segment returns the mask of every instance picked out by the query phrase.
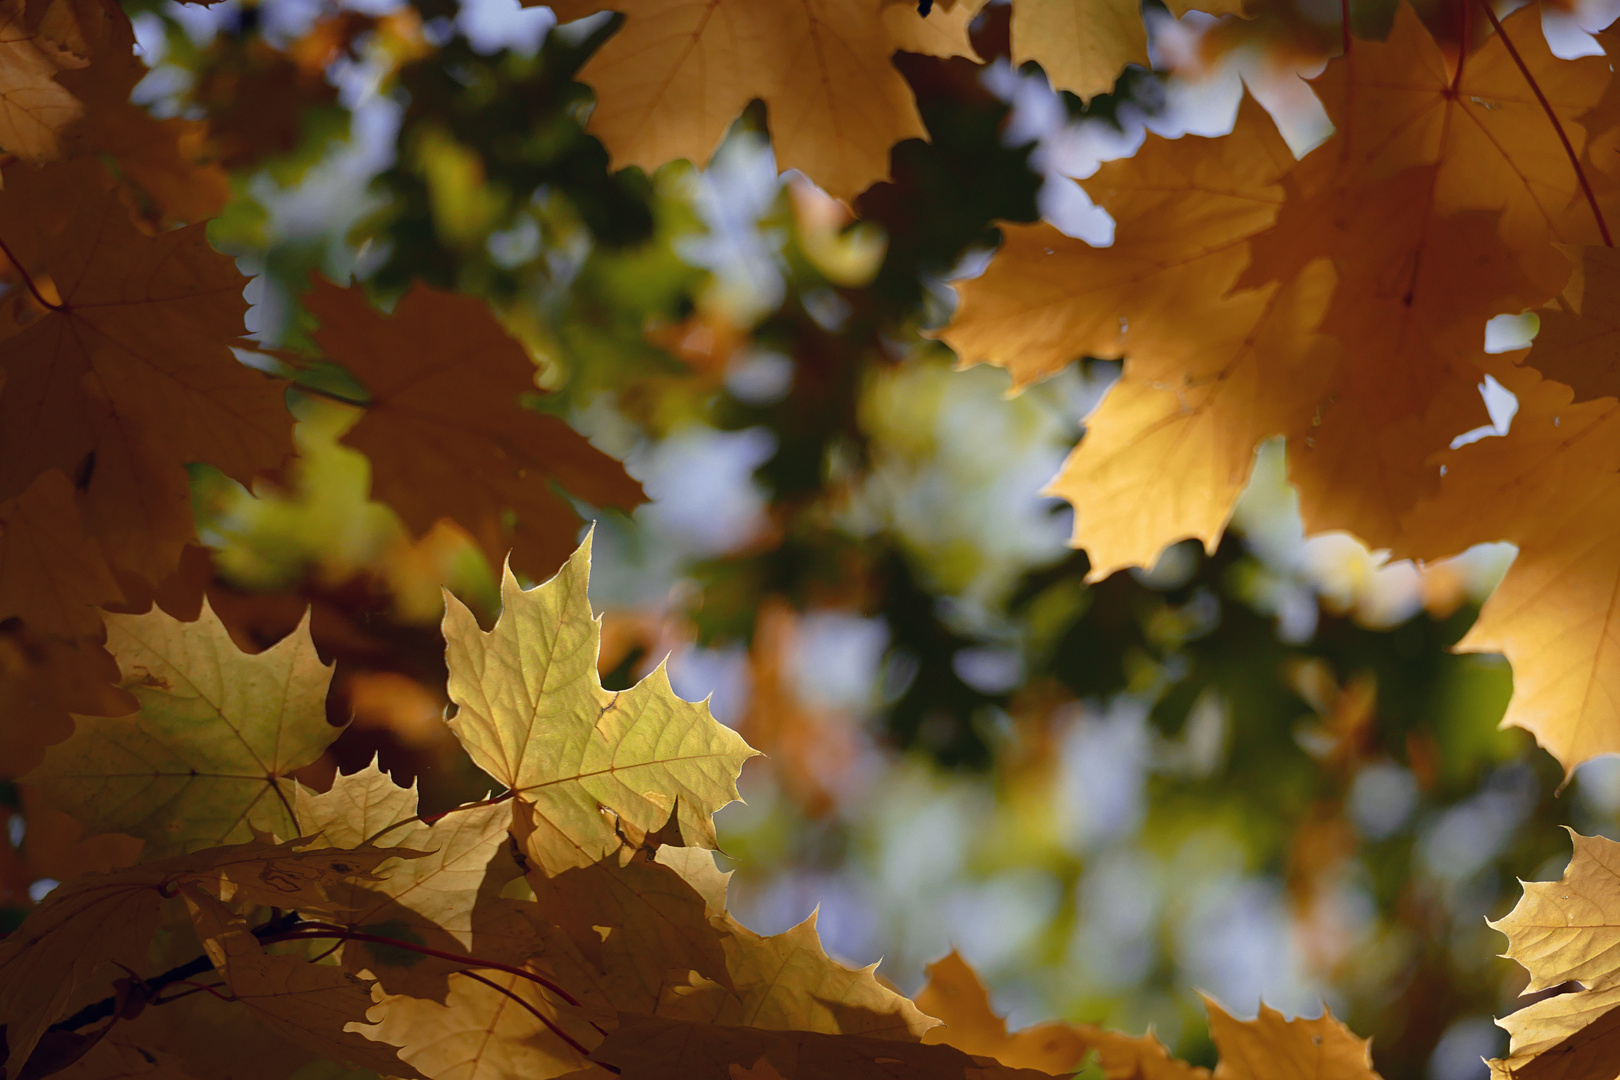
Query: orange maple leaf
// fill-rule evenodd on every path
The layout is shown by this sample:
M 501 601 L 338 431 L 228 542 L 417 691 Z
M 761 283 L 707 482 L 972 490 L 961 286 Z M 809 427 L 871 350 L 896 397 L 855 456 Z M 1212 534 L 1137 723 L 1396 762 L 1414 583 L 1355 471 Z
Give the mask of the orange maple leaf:
M 417 286 L 401 298 L 391 316 L 374 308 L 359 289 L 343 289 L 319 277 L 303 300 L 322 326 L 312 335 L 325 353 L 350 371 L 371 395 L 364 413 L 343 440 L 371 457 L 374 492 L 420 534 L 447 516 L 469 530 L 497 564 L 510 549 L 514 567 L 536 576 L 553 572 L 574 549 L 580 518 L 550 483 L 600 506 L 628 508 L 643 500 L 642 490 L 617 461 L 600 451 L 561 420 L 520 406 L 522 396 L 537 393 L 534 364 L 481 300 Z M 516 526 L 509 534 L 502 518 L 515 512 Z
M 848 199 L 887 175 L 889 148 L 901 139 L 927 137 L 910 90 L 889 59 L 898 50 L 944 57 L 973 55 L 965 34 L 972 6 L 964 4 L 923 17 L 909 0 L 827 0 L 813 5 L 794 0 L 562 0 L 551 5 L 562 22 L 607 10 L 623 11 L 626 24 L 586 63 L 580 75 L 598 94 L 588 129 L 605 143 L 615 163 L 653 169 L 680 157 L 705 165 L 731 123 L 753 98 L 766 102 L 779 168 L 801 170 L 835 197 Z
M 230 350 L 242 332 L 244 280 L 230 259 L 211 250 L 200 225 L 149 236 L 138 230 L 100 163 L 80 161 L 35 170 L 12 168 L 0 197 L 0 243 L 43 310 L 32 322 L 0 342 L 0 368 L 7 378 L 0 394 L 0 497 L 18 496 L 44 471 L 59 469 L 79 487 L 86 532 L 101 539 L 113 564 L 155 583 L 173 570 L 183 544 L 193 536 L 184 465 L 204 461 L 245 483 L 291 453 L 290 423 L 281 383 L 241 364 Z

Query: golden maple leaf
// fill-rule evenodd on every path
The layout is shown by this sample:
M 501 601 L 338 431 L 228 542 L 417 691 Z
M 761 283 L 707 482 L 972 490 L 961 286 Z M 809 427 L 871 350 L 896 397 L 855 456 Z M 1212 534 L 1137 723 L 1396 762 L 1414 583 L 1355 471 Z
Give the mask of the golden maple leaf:
M 1502 21 L 1502 32 L 1490 35 L 1461 68 L 1444 54 L 1407 2 L 1396 7 L 1394 26 L 1385 42 L 1358 42 L 1349 55 L 1336 58 L 1312 84 L 1336 129 L 1330 147 L 1348 184 L 1362 184 L 1390 178 L 1413 166 L 1435 166 L 1433 205 L 1442 215 L 1470 209 L 1501 213 L 1501 233 L 1538 287 L 1550 296 L 1562 284 L 1566 267 L 1547 242 L 1596 242 L 1598 234 L 1592 207 L 1583 199 L 1577 172 L 1559 137 L 1560 129 L 1578 156 L 1586 139 L 1581 118 L 1599 102 L 1612 77 L 1606 57 L 1564 60 L 1553 55 L 1541 30 L 1538 10 L 1519 10 Z
M 1239 1021 L 1228 1014 L 1212 999 L 1205 997 L 1213 1041 L 1221 1057 L 1213 1075 L 1215 1080 L 1379 1080 L 1372 1066 L 1369 1039 L 1358 1038 L 1326 1009 L 1318 1019 L 1288 1019 L 1262 1002 L 1255 1021 Z
M 452 955 L 475 950 L 475 912 L 481 899 L 504 883 L 490 868 L 507 839 L 511 806 L 495 804 L 457 808 L 430 825 L 419 818 L 415 790 L 399 787 L 375 762 L 354 774 L 338 774 L 328 792 L 316 794 L 300 786 L 293 795 L 298 834 L 319 837 L 324 843 L 345 849 L 382 841 L 420 854 L 383 867 L 375 881 L 354 882 L 338 892 L 329 911 L 304 910 L 304 914 L 346 928 L 407 939 Z M 343 944 L 342 965 L 349 972 L 369 971 L 391 992 L 425 996 L 442 993 L 446 967 L 418 954 L 404 957 L 360 939 Z M 488 943 L 480 943 L 479 954 L 489 956 Z
M 465 606 L 449 595 L 444 623 L 449 673 L 448 693 L 458 710 L 450 726 L 477 764 L 513 792 L 520 808 L 518 824 L 528 854 L 549 874 L 594 863 L 621 847 L 616 819 L 648 833 L 657 830 L 675 814 L 686 842 L 710 849 L 717 845 L 710 815 L 739 796 L 734 779 L 753 750 L 734 732 L 716 722 L 705 705 L 676 698 L 662 666 L 630 690 L 612 693 L 602 688 L 596 666 L 601 630 L 587 599 L 591 544 L 588 537 L 552 580 L 525 592 L 508 568 L 502 583 L 503 609 L 494 629 L 485 633 Z
M 325 698 L 332 670 L 317 657 L 305 618 L 294 633 L 261 654 L 242 653 L 206 602 L 197 621 L 186 624 L 157 609 L 143 615 L 105 615 L 109 648 L 119 662 L 123 687 L 136 698 L 141 711 L 125 717 L 77 717 L 73 737 L 51 748 L 28 780 L 92 831 L 121 832 L 145 838 L 148 857 L 247 839 L 255 829 L 289 838 L 300 834 L 292 808 L 296 784 L 289 773 L 315 760 L 341 731 L 326 721 Z
M 602 140 L 616 165 L 637 165 L 649 171 L 680 157 L 704 166 L 734 119 L 756 97 L 766 102 L 778 167 L 800 170 L 835 197 L 849 199 L 888 174 L 889 148 L 902 139 L 927 137 L 910 90 L 889 59 L 898 50 L 941 56 L 973 56 L 965 31 L 973 13 L 966 4 L 924 18 L 910 0 L 701 0 L 563 0 L 552 6 L 560 21 L 571 21 L 606 9 L 624 12 L 625 24 L 586 64 L 579 75 L 598 95 L 587 130 Z
M 1014 1068 L 1028 1068 L 1050 1073 L 1061 1073 L 1078 1068 L 1092 1042 L 1075 1026 L 1057 1023 L 1043 1024 L 1009 1033 L 1005 1020 L 992 1011 L 986 989 L 966 962 L 955 951 L 927 967 L 928 982 L 913 1000 L 922 1012 L 941 1021 L 941 1025 L 924 1032 L 923 1043 L 949 1045 L 975 1056 L 991 1057 Z M 1105 1060 L 1104 1071 L 1113 1080 Z
M 412 529 L 425 534 L 440 518 L 451 517 L 473 534 L 496 563 L 510 550 L 514 565 L 528 573 L 551 573 L 573 549 L 580 519 L 550 481 L 597 505 L 629 509 L 644 499 L 639 484 L 626 475 L 621 464 L 600 451 L 560 419 L 521 408 L 519 398 L 536 392 L 534 364 L 481 300 L 417 286 L 403 296 L 390 316 L 373 307 L 358 288 L 343 289 L 319 277 L 302 300 L 322 325 L 312 336 L 326 354 L 349 370 L 370 394 L 364 413 L 343 439 L 370 457 L 375 497 L 392 506 Z M 516 529 L 508 536 L 502 522 L 509 511 L 516 514 Z
M 1011 52 L 1014 65 L 1032 60 L 1040 64 L 1054 89 L 1069 90 L 1085 100 L 1112 89 L 1119 74 L 1128 63 L 1148 67 L 1147 36 L 1140 5 L 1130 0 L 1015 0 L 1011 21 Z
M 1510 939 L 1505 956 L 1520 963 L 1531 975 L 1523 993 L 1533 993 L 1575 980 L 1591 990 L 1605 990 L 1620 985 L 1620 844 L 1600 836 L 1583 836 L 1571 830 L 1573 855 L 1561 878 L 1555 882 L 1524 882 L 1521 900 L 1508 915 L 1488 925 Z
M 1496 1022 L 1511 1035 L 1508 1057 L 1489 1061 L 1492 1080 L 1594 1080 L 1612 1075 L 1616 1051 L 1620 1048 L 1620 987 L 1599 991 L 1581 991 L 1556 995 L 1526 1006 Z
M 1435 559 L 1484 541 L 1510 540 L 1520 548 L 1510 570 L 1485 604 L 1475 625 L 1456 647 L 1463 651 L 1503 653 L 1513 668 L 1515 690 L 1502 724 L 1526 728 L 1571 774 L 1578 764 L 1600 754 L 1620 752 L 1620 658 L 1614 651 L 1620 616 L 1615 600 L 1620 584 L 1620 546 L 1612 541 L 1620 519 L 1620 410 L 1613 398 L 1573 404 L 1569 387 L 1536 378 L 1536 373 L 1503 365 L 1496 376 L 1518 397 L 1519 408 L 1508 433 L 1443 452 L 1435 461 L 1446 470 L 1437 492 L 1406 516 L 1398 555 Z

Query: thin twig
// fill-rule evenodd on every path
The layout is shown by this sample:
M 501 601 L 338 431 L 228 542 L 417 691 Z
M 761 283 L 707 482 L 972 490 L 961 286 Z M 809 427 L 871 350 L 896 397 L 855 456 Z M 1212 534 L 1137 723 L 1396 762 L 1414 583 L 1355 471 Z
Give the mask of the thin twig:
M 149 978 L 142 980 L 148 992 L 155 997 L 163 988 L 179 983 L 186 983 L 194 976 L 213 970 L 214 966 L 210 958 L 204 955 Z M 51 1026 L 51 1030 L 73 1031 L 114 1015 L 120 1003 L 116 994 L 86 1006 L 68 1018 Z M 254 935 L 262 940 L 277 935 L 297 921 L 296 913 L 289 913 L 283 917 L 269 921 L 253 930 Z
M 579 1007 L 580 1002 L 561 987 L 540 975 L 523 968 L 481 958 L 455 954 L 391 937 L 366 933 L 327 923 L 307 922 L 299 924 L 287 932 L 260 939 L 268 943 L 336 937 L 349 940 L 388 945 L 424 955 L 481 968 L 498 970 L 530 980 L 555 994 L 571 1006 Z
M 1574 170 L 1579 184 L 1591 209 L 1604 244 L 1612 249 L 1615 245 L 1603 215 L 1577 155 L 1556 113 L 1511 40 L 1506 34 L 1501 22 L 1491 6 L 1491 0 L 1479 0 L 1496 33 L 1501 39 L 1509 54 L 1526 80 L 1551 123 Z
M 1348 57 L 1351 53 L 1352 41 L 1350 0 L 1340 0 L 1341 19 L 1342 56 Z

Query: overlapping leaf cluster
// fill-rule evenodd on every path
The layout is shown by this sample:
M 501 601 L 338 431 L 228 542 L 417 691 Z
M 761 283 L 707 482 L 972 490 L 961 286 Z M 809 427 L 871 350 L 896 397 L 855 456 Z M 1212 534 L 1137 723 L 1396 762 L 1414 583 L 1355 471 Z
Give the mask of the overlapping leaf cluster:
M 1124 359 L 1124 372 L 1050 490 L 1076 505 L 1075 543 L 1091 554 L 1094 577 L 1153 561 L 1169 543 L 1188 537 L 1215 544 L 1263 440 L 1283 435 L 1307 531 L 1342 529 L 1399 555 L 1435 560 L 1482 541 L 1514 541 L 1520 557 L 1462 647 L 1507 654 L 1517 687 L 1507 721 L 1529 729 L 1568 769 L 1620 746 L 1612 639 L 1616 569 L 1613 480 L 1605 310 L 1612 284 L 1609 222 L 1617 204 L 1609 147 L 1616 133 L 1609 56 L 1563 60 L 1550 53 L 1532 7 L 1501 20 L 1483 6 L 1470 15 L 1486 31 L 1477 49 L 1443 50 L 1410 8 L 1400 7 L 1387 41 L 1356 41 L 1311 84 L 1335 127 L 1331 137 L 1296 162 L 1262 109 L 1245 100 L 1229 136 L 1149 141 L 1134 158 L 1106 165 L 1083 185 L 1118 224 L 1113 247 L 1097 250 L 1043 225 L 1012 228 L 985 276 L 960 286 L 961 309 L 943 335 L 964 360 L 1003 364 L 1022 385 L 1085 355 Z M 1548 304 L 1544 333 L 1528 356 L 1485 352 L 1486 322 Z M 1507 435 L 1452 447 L 1457 436 L 1488 423 L 1479 388 L 1488 374 L 1519 396 L 1519 411 Z
M 212 615 L 184 624 L 161 612 L 110 618 L 110 643 L 142 708 L 135 716 L 84 724 L 28 778 L 94 831 L 116 830 L 144 839 L 143 860 L 128 869 L 82 876 L 56 889 L 0 947 L 0 1008 L 10 1077 L 210 1076 L 211 1045 L 190 1026 L 204 1022 L 243 1047 L 267 1044 L 266 1064 L 324 1059 L 394 1077 L 529 1078 L 615 1074 L 648 1077 L 816 1076 L 1036 1077 L 1070 1069 L 1096 1049 L 1109 1076 L 1134 1074 L 1137 1058 L 1189 1080 L 1200 1073 L 1168 1059 L 1158 1042 L 1057 1025 L 1008 1037 L 989 1015 L 983 991 L 959 960 L 944 961 L 919 1003 L 944 1015 L 946 1027 L 864 969 L 849 969 L 826 957 L 811 920 L 773 937 L 753 933 L 726 912 L 726 877 L 714 866 L 712 813 L 736 797 L 735 777 L 754 751 L 700 705 L 676 698 L 661 670 L 626 692 L 605 692 L 596 674 L 600 626 L 589 610 L 589 541 L 550 582 L 526 592 L 507 573 L 501 617 L 488 632 L 452 597 L 445 621 L 455 736 L 506 791 L 425 820 L 414 795 L 373 765 L 316 793 L 288 776 L 335 736 L 319 709 L 330 670 L 313 654 L 306 627 L 264 654 L 241 654 Z M 1372 1080 L 1366 1046 L 1331 1019 L 1285 1022 L 1271 1010 L 1244 1024 L 1210 1004 L 1226 1072 L 1259 1079 L 1324 1076 Z M 232 1075 L 272 1075 L 239 1063 Z
M 571 549 L 579 520 L 559 489 L 601 506 L 633 506 L 641 492 L 619 466 L 559 420 L 524 407 L 537 392 L 533 363 L 482 302 L 423 289 L 409 293 L 385 316 L 358 291 L 317 282 L 309 297 L 320 355 L 285 354 L 269 374 L 243 363 L 246 278 L 205 239 L 205 223 L 230 196 L 217 140 L 200 121 L 154 119 L 127 99 L 147 69 L 135 54 L 130 20 L 111 0 L 54 0 L 47 4 L 12 6 L 0 73 L 7 86 L 0 147 L 11 155 L 0 197 L 0 236 L 9 288 L 0 330 L 0 619 L 20 619 L 28 660 L 6 675 L 23 707 L 5 719 L 6 771 L 14 776 L 67 731 L 65 712 L 118 713 L 130 700 L 113 694 L 97 608 L 140 610 L 158 597 L 174 611 L 196 611 L 197 585 L 180 573 L 186 547 L 198 545 L 187 468 L 203 463 L 246 485 L 280 470 L 293 453 L 288 383 L 330 395 L 331 380 L 310 382 L 323 363 L 337 364 L 361 392 L 348 441 L 373 457 L 375 489 L 417 533 L 448 517 L 470 532 L 497 561 L 511 551 L 516 565 L 534 574 L 553 571 Z

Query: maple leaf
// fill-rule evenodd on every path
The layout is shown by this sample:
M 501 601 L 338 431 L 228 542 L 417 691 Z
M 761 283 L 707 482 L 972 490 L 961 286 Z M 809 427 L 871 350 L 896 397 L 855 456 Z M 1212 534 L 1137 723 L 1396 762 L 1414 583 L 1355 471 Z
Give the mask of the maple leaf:
M 1315 332 L 1337 281 L 1326 265 L 1297 275 L 1288 286 L 1232 291 L 1248 260 L 1247 241 L 1273 224 L 1285 192 L 1280 180 L 1295 163 L 1263 108 L 1248 98 L 1241 103 L 1233 133 L 1220 139 L 1150 137 L 1136 157 L 1105 165 L 1084 186 L 1117 220 L 1114 246 L 1096 250 L 1047 226 L 1005 228 L 1006 241 L 983 277 L 958 284 L 962 307 L 942 336 L 965 361 L 987 360 L 1010 369 L 1016 387 L 1057 370 L 1079 355 L 1126 358 L 1123 376 L 1088 420 L 1086 436 L 1047 490 L 1076 504 L 1074 544 L 1088 550 L 1095 580 L 1129 564 L 1150 565 L 1164 547 L 1189 536 L 1214 545 L 1250 472 L 1259 441 L 1306 426 L 1329 387 L 1339 354 L 1334 343 Z
M 1283 201 L 1281 178 L 1295 161 L 1264 109 L 1245 96 L 1232 133 L 1216 139 L 1193 136 L 1170 140 L 1151 134 L 1135 156 L 1106 164 L 1081 185 L 1116 221 L 1114 244 L 1100 249 L 1064 235 L 1050 225 L 1002 226 L 1004 243 L 982 276 L 954 284 L 960 301 L 954 320 L 939 334 L 965 363 L 988 362 L 1009 369 L 1016 389 L 1057 371 L 1083 355 L 1112 360 L 1126 354 L 1127 327 L 1158 323 L 1195 325 L 1210 308 L 1218 308 L 1248 259 L 1242 243 L 1272 223 Z
M 889 148 L 902 139 L 927 137 L 910 90 L 889 59 L 897 49 L 937 56 L 973 56 L 965 31 L 973 13 L 967 4 L 923 18 L 913 3 L 896 0 L 705 0 L 699 4 L 674 0 L 564 0 L 551 6 L 562 22 L 607 10 L 623 11 L 625 25 L 586 62 L 580 76 L 598 95 L 587 129 L 603 141 L 616 165 L 637 165 L 649 171 L 680 157 L 704 166 L 734 119 L 756 97 L 766 102 L 778 167 L 800 170 L 835 197 L 849 199 L 888 174 Z
M 135 696 L 141 711 L 119 718 L 77 716 L 74 737 L 52 748 L 27 779 L 93 831 L 125 832 L 146 839 L 148 856 L 247 839 L 255 829 L 291 838 L 299 832 L 292 805 L 297 784 L 288 773 L 315 760 L 341 731 L 326 722 L 324 700 L 332 669 L 320 662 L 310 637 L 308 615 L 292 634 L 261 654 L 242 653 L 206 601 L 197 622 L 183 623 L 157 609 L 143 615 L 105 615 L 109 648 L 119 662 L 123 687 Z
M 1444 54 L 1408 3 L 1397 6 L 1393 26 L 1385 42 L 1359 42 L 1349 55 L 1334 59 L 1312 85 L 1337 130 L 1329 144 L 1347 182 L 1357 184 L 1387 179 L 1413 166 L 1435 166 L 1434 206 L 1442 215 L 1477 209 L 1501 214 L 1501 234 L 1547 296 L 1561 286 L 1566 268 L 1547 242 L 1591 243 L 1599 237 L 1592 207 L 1583 199 L 1578 174 L 1559 136 L 1560 129 L 1578 156 L 1586 138 L 1581 118 L 1597 104 L 1610 81 L 1609 63 L 1603 56 L 1566 60 L 1553 56 L 1540 29 L 1539 11 L 1520 10 L 1501 21 L 1502 32 L 1490 35 L 1460 70 Z
M 1255 1021 L 1238 1021 L 1227 1013 L 1212 999 L 1205 997 L 1212 1037 L 1221 1058 L 1214 1072 L 1214 1080 L 1378 1080 L 1371 1064 L 1370 1040 L 1356 1037 L 1326 1009 L 1318 1019 L 1288 1019 L 1262 1002 Z
M 1572 273 L 1557 302 L 1539 311 L 1539 326 L 1534 345 L 1534 367 L 1547 377 L 1569 385 L 1580 399 L 1620 395 L 1620 363 L 1616 347 L 1620 336 L 1620 254 L 1609 247 L 1566 248 L 1572 264 Z
M 62 1016 L 77 993 L 106 961 L 124 961 L 132 971 L 146 966 L 148 946 L 159 925 L 161 904 L 183 884 L 211 888 L 232 896 L 234 902 L 293 907 L 302 902 L 327 903 L 331 888 L 355 876 L 367 874 L 396 853 L 381 850 L 341 851 L 252 843 L 222 847 L 109 873 L 85 875 L 57 887 L 0 946 L 0 1024 L 4 1025 L 9 1055 L 6 1074 L 15 1076 L 46 1027 Z
M 1510 1034 L 1509 1056 L 1489 1062 L 1492 1080 L 1592 1080 L 1612 1074 L 1615 1052 L 1620 1049 L 1620 988 L 1559 994 L 1534 1003 L 1496 1021 Z
M 1531 975 L 1523 993 L 1533 993 L 1576 980 L 1591 990 L 1605 990 L 1620 985 L 1620 843 L 1598 836 L 1583 836 L 1570 830 L 1574 853 L 1561 878 L 1555 882 L 1524 882 L 1522 898 L 1509 914 L 1489 925 L 1509 938 L 1507 957 L 1520 963 Z
M 106 563 L 98 544 L 84 537 L 71 483 L 57 470 L 45 472 L 19 497 L 0 503 L 0 618 L 20 616 L 32 631 L 68 641 L 99 638 L 103 626 L 97 608 L 118 602 L 124 598 Z
M 1497 232 L 1497 215 L 1472 209 L 1443 214 L 1437 206 L 1441 169 L 1421 165 L 1361 186 L 1341 183 L 1336 146 L 1329 142 L 1306 158 L 1287 184 L 1289 198 L 1272 229 L 1253 240 L 1254 262 L 1241 281 L 1250 284 L 1310 274 L 1324 254 L 1332 258 L 1338 281 L 1319 328 L 1339 341 L 1347 359 L 1313 408 L 1297 411 L 1290 434 L 1290 477 L 1298 487 L 1307 531 L 1348 529 L 1373 546 L 1389 547 L 1399 534 L 1399 516 L 1438 485 L 1439 471 L 1429 460 L 1457 435 L 1488 420 L 1478 388 L 1483 366 L 1483 323 L 1497 314 L 1515 313 L 1540 301 L 1535 286 Z
M 723 934 L 710 920 L 724 910 L 724 897 L 705 897 L 662 854 L 684 850 L 664 847 L 654 860 L 623 851 L 610 854 L 592 866 L 571 868 L 553 876 L 533 872 L 527 877 L 546 920 L 554 924 L 595 970 L 617 1009 L 652 1012 L 656 1009 L 666 985 L 685 982 L 690 972 L 724 987 L 732 984 Z M 713 861 L 702 849 L 688 849 L 696 852 Z
M 723 941 L 730 987 L 699 978 L 686 986 L 668 986 L 658 1005 L 659 1016 L 711 1024 L 868 1037 L 905 1042 L 917 1041 L 938 1022 L 922 1013 L 910 1000 L 879 983 L 875 976 L 877 964 L 854 970 L 828 958 L 815 931 L 816 915 L 781 933 L 762 937 L 727 916 Z
M 109 560 L 155 583 L 173 570 L 183 544 L 194 537 L 183 465 L 206 461 L 242 482 L 279 464 L 292 448 L 282 384 L 242 365 L 229 348 L 242 331 L 244 281 L 230 259 L 210 249 L 201 226 L 192 226 L 149 236 L 136 229 L 120 196 L 98 161 L 55 163 L 41 170 L 8 169 L 0 199 L 0 237 L 16 266 L 30 275 L 46 310 L 22 329 L 0 341 L 0 497 L 11 498 L 25 491 L 39 474 L 54 468 L 79 480 L 86 532 L 106 542 Z
M 510 549 L 513 563 L 524 572 L 549 573 L 572 551 L 580 520 L 565 500 L 550 488 L 551 479 L 596 505 L 629 508 L 643 500 L 642 490 L 617 463 L 560 420 L 519 407 L 520 397 L 536 392 L 534 364 L 479 299 L 416 286 L 402 297 L 390 316 L 374 308 L 358 288 L 343 289 L 319 277 L 302 300 L 321 325 L 312 335 L 324 352 L 356 376 L 371 395 L 364 413 L 343 439 L 371 458 L 374 495 L 394 508 L 412 529 L 425 534 L 440 518 L 451 517 L 477 537 L 494 563 Z M 517 514 L 516 532 L 508 539 L 502 520 L 509 511 Z
M 363 1022 L 372 1002 L 369 982 L 333 966 L 310 962 L 296 955 L 271 955 L 249 929 L 246 922 L 205 891 L 184 883 L 178 887 L 190 910 L 197 933 L 211 961 L 224 978 L 234 1001 L 250 1010 L 273 1031 L 326 1057 L 391 1076 L 422 1077 L 387 1047 L 345 1028 Z
M 1457 650 L 1502 653 L 1513 668 L 1514 692 L 1502 724 L 1525 728 L 1571 773 L 1579 763 L 1600 754 L 1620 752 L 1620 667 L 1613 652 L 1620 615 L 1614 599 L 1620 586 L 1620 548 L 1611 541 L 1620 523 L 1620 406 L 1613 398 L 1576 404 L 1568 387 L 1504 365 L 1497 376 L 1518 397 L 1519 409 L 1507 435 L 1482 440 L 1438 455 L 1435 464 L 1445 470 L 1437 493 L 1407 514 L 1397 556 L 1433 559 L 1484 541 L 1508 540 L 1520 548 L 1512 565 Z
M 62 48 L 51 38 L 52 23 L 64 19 L 61 9 L 70 8 L 69 0 L 55 0 L 38 20 L 30 19 L 27 0 L 7 0 L 0 4 L 0 148 L 34 165 L 61 156 L 60 133 L 83 114 L 83 105 L 54 78 L 63 68 L 84 66 L 89 61 L 87 43 L 80 40 L 81 53 Z
M 123 9 L 109 5 L 107 24 L 95 63 L 81 69 L 63 71 L 57 81 L 84 103 L 83 115 L 65 129 L 63 142 L 75 152 L 112 157 L 122 177 L 155 205 L 159 222 L 200 222 L 219 214 L 231 196 L 229 176 L 208 158 L 206 149 L 207 127 L 203 122 L 176 117 L 158 119 L 129 100 L 133 90 L 149 70 L 136 54 L 133 28 Z
M 1107 1080 L 1207 1080 L 1211 1071 L 1173 1057 L 1159 1039 L 1150 1031 L 1141 1036 L 1131 1036 L 1086 1025 L 1076 1025 L 1077 1030 L 1083 1035 L 1087 1049 L 1096 1051 L 1098 1065 Z
M 801 1080 L 1048 1080 L 1049 1074 L 1028 1069 L 1015 1069 L 941 1045 L 899 1044 L 889 1040 L 847 1035 L 837 1036 L 805 1031 L 777 1031 L 627 1015 L 592 1054 L 593 1059 L 615 1067 L 621 1076 L 633 1080 L 730 1080 L 740 1076 L 767 1077 L 775 1075 Z M 771 1066 L 771 1073 L 758 1068 L 762 1062 Z
M 449 672 L 448 693 L 458 710 L 450 726 L 477 764 L 516 794 L 527 852 L 549 874 L 593 863 L 621 846 L 613 818 L 650 833 L 677 814 L 682 836 L 699 847 L 716 847 L 712 813 L 739 797 L 734 779 L 753 750 L 734 732 L 716 722 L 705 705 L 676 698 L 662 666 L 629 691 L 604 691 L 597 673 L 601 622 L 592 616 L 587 595 L 591 545 L 588 537 L 553 579 L 529 591 L 522 589 L 508 567 L 502 582 L 503 609 L 494 629 L 485 633 L 462 602 L 448 595 L 444 624 Z
M 359 1029 L 364 1036 L 399 1047 L 398 1055 L 424 1074 L 439 1080 L 506 1080 L 515 1076 L 539 1080 L 575 1074 L 591 1065 L 584 1053 L 561 1036 L 559 1030 L 576 1043 L 585 1040 L 594 1045 L 601 1036 L 588 1025 L 592 1014 L 568 1006 L 530 980 L 509 972 L 491 971 L 450 975 L 448 993 L 443 1003 L 401 995 L 387 995 L 369 1012 L 374 1025 Z M 575 989 L 585 984 L 576 970 L 560 977 Z M 611 1010 L 602 1012 L 602 1019 L 612 1021 Z M 555 959 L 555 947 L 547 955 Z
M 1040 64 L 1054 90 L 1069 90 L 1085 100 L 1112 89 L 1119 74 L 1128 63 L 1148 67 L 1147 36 L 1140 5 L 1130 0 L 1015 0 L 1011 21 L 1011 52 L 1015 66 L 1031 60 Z
M 474 916 L 481 894 L 502 884 L 489 870 L 506 839 L 512 808 L 501 804 L 456 808 L 431 825 L 418 819 L 416 792 L 395 784 L 375 763 L 355 773 L 337 775 L 329 792 L 317 795 L 301 787 L 293 793 L 298 832 L 338 847 L 356 847 L 385 838 L 389 844 L 421 854 L 380 868 L 376 881 L 356 882 L 334 896 L 334 906 L 319 917 L 340 926 L 408 940 L 448 952 L 473 950 Z M 367 969 L 391 991 L 421 995 L 442 993 L 444 970 L 421 957 L 358 940 L 343 944 L 343 967 L 352 973 Z
M 992 1012 L 987 991 L 967 963 L 954 951 L 927 967 L 928 982 L 914 1000 L 920 1011 L 943 1022 L 925 1032 L 922 1041 L 927 1044 L 947 1044 L 974 1056 L 991 1057 L 1005 1065 L 1057 1074 L 1077 1068 L 1090 1044 L 1074 1026 L 1054 1023 L 1044 1024 L 1009 1033 L 1004 1019 Z M 1104 1060 L 1105 1073 L 1113 1080 Z M 1155 1079 L 1144 1071 L 1145 1080 Z

